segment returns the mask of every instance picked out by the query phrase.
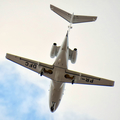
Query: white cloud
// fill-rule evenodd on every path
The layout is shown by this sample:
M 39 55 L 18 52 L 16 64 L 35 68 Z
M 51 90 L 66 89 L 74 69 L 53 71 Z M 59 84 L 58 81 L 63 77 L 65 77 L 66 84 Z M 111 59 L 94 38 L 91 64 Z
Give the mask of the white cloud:
M 0 117 L 1 120 L 4 119 L 4 120 L 11 119 L 26 119 L 23 117 L 27 117 L 30 116 L 35 118 L 38 117 L 38 119 L 42 118 L 46 118 L 45 114 L 47 114 L 49 116 L 48 110 L 49 112 L 49 108 L 47 105 L 45 101 L 49 102 L 45 99 L 46 97 L 46 93 L 45 89 L 40 88 L 40 87 L 28 80 L 25 80 L 25 82 L 23 82 L 20 76 L 22 76 L 21 75 L 16 68 L 16 67 L 8 63 L 4 62 L 3 61 L 0 65 L 1 69 L 0 70 L 2 73 L 0 77 L 0 109 L 2 111 Z M 28 115 L 32 112 L 30 111 L 35 111 L 30 115 Z M 43 111 L 46 109 L 47 113 Z M 45 109 L 40 109 L 43 108 Z M 39 101 L 41 102 L 38 102 Z

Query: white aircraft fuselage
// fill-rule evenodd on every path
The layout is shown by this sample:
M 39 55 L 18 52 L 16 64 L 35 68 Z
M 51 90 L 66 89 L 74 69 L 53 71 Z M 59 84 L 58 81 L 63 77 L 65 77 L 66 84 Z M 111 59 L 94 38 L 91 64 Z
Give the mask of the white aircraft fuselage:
M 68 66 L 68 61 L 69 53 L 68 38 L 68 31 L 63 42 L 60 48 L 56 59 L 53 65 L 54 65 L 55 73 L 54 78 L 51 82 L 50 92 L 49 101 L 49 105 L 51 112 L 54 112 L 57 108 L 62 98 L 63 93 L 64 91 L 65 85 L 64 81 L 63 83 L 59 82 L 62 78 L 63 75 L 64 77 L 64 72 L 66 68 L 67 70 Z

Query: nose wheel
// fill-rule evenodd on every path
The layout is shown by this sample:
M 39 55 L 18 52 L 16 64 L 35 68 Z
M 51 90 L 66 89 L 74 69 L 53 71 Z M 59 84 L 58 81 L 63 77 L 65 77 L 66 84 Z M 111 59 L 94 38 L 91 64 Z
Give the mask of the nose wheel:
M 50 109 L 51 109 L 51 112 L 54 112 L 55 108 L 55 104 L 57 103 L 53 102 L 52 101 L 52 105 Z
M 51 112 L 55 111 L 54 110 L 54 106 L 51 107 Z

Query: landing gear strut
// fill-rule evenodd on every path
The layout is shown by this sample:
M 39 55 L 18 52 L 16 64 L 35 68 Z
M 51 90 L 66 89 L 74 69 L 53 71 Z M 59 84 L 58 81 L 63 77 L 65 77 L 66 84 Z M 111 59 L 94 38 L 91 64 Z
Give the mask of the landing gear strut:
M 54 112 L 56 103 L 54 102 L 52 102 L 52 105 L 50 109 L 51 109 L 51 112 Z
M 41 77 L 43 75 L 45 68 L 42 68 L 40 75 Z
M 51 70 L 47 70 L 44 68 L 42 68 L 40 74 L 41 77 L 44 73 L 50 74 L 53 74 L 53 71 Z
M 74 80 L 72 80 L 72 85 L 74 82 Z
M 43 74 L 43 72 L 41 72 L 40 76 L 44 75 Z

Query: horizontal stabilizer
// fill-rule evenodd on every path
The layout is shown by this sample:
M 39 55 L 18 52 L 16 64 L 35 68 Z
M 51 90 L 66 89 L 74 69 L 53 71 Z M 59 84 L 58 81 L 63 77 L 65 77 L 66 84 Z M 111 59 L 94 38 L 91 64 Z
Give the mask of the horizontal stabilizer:
M 85 16 L 79 15 L 75 15 L 73 18 L 73 23 L 77 23 L 90 22 L 94 21 L 98 18 L 97 17 L 93 16 Z
M 77 23 L 90 22 L 94 21 L 98 18 L 95 16 L 86 16 L 78 15 L 74 15 L 73 18 L 72 23 Z M 63 18 L 69 22 L 71 22 L 71 20 L 72 14 L 69 13 L 63 10 L 52 5 L 50 5 L 51 10 L 53 11 Z

